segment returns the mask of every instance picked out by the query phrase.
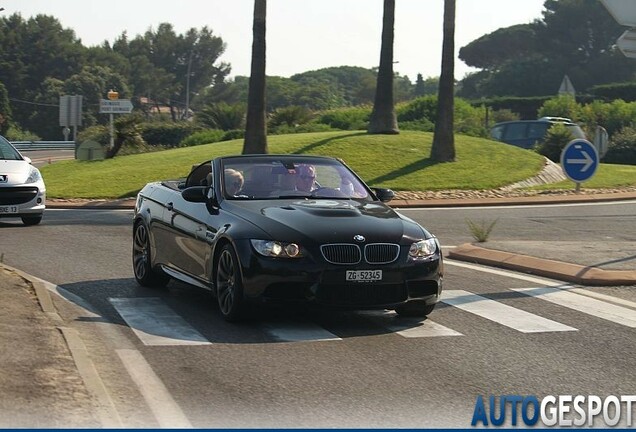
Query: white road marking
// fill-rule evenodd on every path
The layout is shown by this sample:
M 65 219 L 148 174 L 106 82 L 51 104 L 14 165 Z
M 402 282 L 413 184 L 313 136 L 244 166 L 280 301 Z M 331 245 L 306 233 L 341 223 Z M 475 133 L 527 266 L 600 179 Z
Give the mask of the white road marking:
M 463 336 L 463 334 L 428 319 L 410 318 L 398 318 L 397 312 L 384 310 L 386 311 L 361 311 L 357 314 L 367 316 L 381 321 L 381 325 L 393 332 L 403 337 L 408 338 L 436 337 L 445 336 Z
M 121 349 L 116 351 L 128 372 L 140 391 L 159 424 L 159 428 L 191 428 L 193 427 L 179 406 L 172 397 L 168 390 L 143 357 L 139 351 L 128 349 Z
M 492 268 L 462 262 L 449 259 L 444 259 L 444 264 L 447 265 L 466 268 L 487 273 L 508 277 L 546 286 L 558 287 L 561 286 L 570 286 L 563 282 L 559 282 L 552 280 L 522 274 L 504 270 L 500 270 Z
M 568 331 L 576 331 L 577 329 L 507 305 L 467 291 L 461 290 L 448 290 L 442 292 L 442 300 L 443 302 L 468 312 L 519 331 L 525 333 Z
M 268 325 L 265 326 L 266 331 L 273 337 L 279 341 L 286 342 L 303 342 L 326 341 L 342 340 L 341 338 L 329 332 L 323 328 L 315 324 L 309 323 L 280 323 L 282 324 Z
M 564 290 L 547 287 L 539 287 L 535 288 L 512 288 L 512 290 L 548 301 L 555 304 L 622 325 L 632 328 L 636 328 L 636 310 L 626 308 L 575 293 L 569 292 Z
M 187 345 L 207 345 L 211 343 L 171 309 L 159 298 L 145 298 L 110 298 L 109 300 L 121 316 L 144 344 L 154 346 Z

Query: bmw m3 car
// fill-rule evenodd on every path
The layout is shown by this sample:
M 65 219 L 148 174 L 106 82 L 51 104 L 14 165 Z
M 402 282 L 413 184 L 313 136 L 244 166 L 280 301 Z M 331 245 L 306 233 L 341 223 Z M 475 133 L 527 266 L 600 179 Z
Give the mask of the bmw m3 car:
M 45 208 L 46 190 L 43 179 L 38 169 L 31 165 L 31 160 L 23 155 L 8 141 L 0 135 L 0 218 L 14 218 L 19 217 L 25 225 L 35 225 L 41 222 Z
M 220 313 L 228 322 L 240 319 L 268 302 L 300 302 L 341 309 L 392 309 L 405 316 L 425 316 L 432 312 L 442 293 L 443 265 L 442 252 L 438 240 L 422 226 L 385 205 L 394 195 L 390 189 L 370 188 L 342 161 L 327 157 L 296 155 L 245 155 L 220 157 L 195 166 L 185 180 L 172 180 L 149 183 L 138 193 L 134 214 L 132 264 L 136 281 L 143 286 L 153 287 L 165 285 L 172 278 L 209 290 L 217 299 Z

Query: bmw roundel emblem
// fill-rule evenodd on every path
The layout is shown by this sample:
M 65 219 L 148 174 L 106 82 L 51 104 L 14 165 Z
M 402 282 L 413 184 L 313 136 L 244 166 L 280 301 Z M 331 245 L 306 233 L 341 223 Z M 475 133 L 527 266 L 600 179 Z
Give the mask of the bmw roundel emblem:
M 364 242 L 366 240 L 364 236 L 360 235 L 356 235 L 352 238 L 356 241 L 359 242 Z

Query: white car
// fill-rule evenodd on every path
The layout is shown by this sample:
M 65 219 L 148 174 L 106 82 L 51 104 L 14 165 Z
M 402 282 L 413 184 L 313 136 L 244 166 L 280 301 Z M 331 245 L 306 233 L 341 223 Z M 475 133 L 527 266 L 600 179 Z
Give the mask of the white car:
M 45 208 L 46 190 L 44 182 L 39 170 L 31 164 L 30 158 L 24 156 L 8 141 L 0 135 L 0 218 L 11 217 L 19 217 L 25 225 L 35 225 L 41 222 Z

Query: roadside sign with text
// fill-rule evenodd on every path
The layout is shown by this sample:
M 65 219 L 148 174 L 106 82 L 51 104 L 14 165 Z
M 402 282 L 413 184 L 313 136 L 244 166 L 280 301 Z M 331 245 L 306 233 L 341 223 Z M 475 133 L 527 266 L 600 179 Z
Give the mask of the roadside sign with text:
M 113 100 L 101 99 L 100 102 L 100 113 L 116 114 L 119 113 L 131 113 L 133 106 L 131 101 L 126 99 Z
M 588 180 L 594 175 L 599 164 L 599 157 L 598 152 L 595 146 L 587 140 L 580 139 L 576 139 L 569 142 L 564 148 L 561 154 L 561 164 L 564 174 L 571 180 L 577 183 L 580 183 Z

